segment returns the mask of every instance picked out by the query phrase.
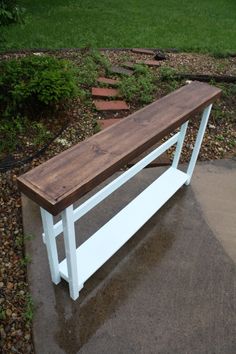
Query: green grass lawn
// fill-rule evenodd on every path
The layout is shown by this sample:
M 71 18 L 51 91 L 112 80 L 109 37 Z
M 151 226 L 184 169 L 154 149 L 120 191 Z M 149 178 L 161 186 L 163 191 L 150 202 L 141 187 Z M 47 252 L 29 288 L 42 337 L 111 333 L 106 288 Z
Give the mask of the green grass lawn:
M 236 52 L 236 0 L 230 0 L 118 0 L 85 0 L 40 0 L 23 0 L 18 2 L 26 8 L 25 23 L 21 25 L 12 25 L 5 34 L 7 41 L 2 49 L 43 48 L 65 48 L 90 46 L 99 48 L 104 47 L 124 47 L 176 48 L 186 51 L 194 51 L 222 53 Z

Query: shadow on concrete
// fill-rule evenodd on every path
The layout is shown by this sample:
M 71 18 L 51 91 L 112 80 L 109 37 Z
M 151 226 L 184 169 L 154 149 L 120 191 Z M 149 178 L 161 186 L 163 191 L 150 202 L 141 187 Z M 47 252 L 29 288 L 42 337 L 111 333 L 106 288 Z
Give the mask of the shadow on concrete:
M 150 229 L 150 225 L 142 228 L 137 236 L 126 244 L 114 257 L 111 262 L 109 260 L 102 271 L 97 271 L 93 278 L 86 283 L 86 292 L 81 293 L 79 312 L 77 311 L 78 303 L 72 303 L 72 314 L 78 313 L 78 326 L 75 326 L 75 320 L 74 316 L 67 320 L 65 315 L 66 311 L 65 300 L 60 296 L 56 296 L 56 310 L 59 316 L 60 328 L 56 336 L 57 341 L 64 350 L 69 353 L 77 353 L 78 349 L 88 342 L 90 338 L 113 313 L 134 293 L 139 283 L 145 278 L 152 268 L 158 265 L 161 261 L 166 251 L 171 247 L 174 238 L 173 234 L 162 234 L 156 241 L 155 234 L 145 237 Z M 68 289 L 66 289 L 65 297 L 68 297 Z M 73 349 L 69 344 L 73 342 Z M 68 331 L 70 335 L 68 338 Z

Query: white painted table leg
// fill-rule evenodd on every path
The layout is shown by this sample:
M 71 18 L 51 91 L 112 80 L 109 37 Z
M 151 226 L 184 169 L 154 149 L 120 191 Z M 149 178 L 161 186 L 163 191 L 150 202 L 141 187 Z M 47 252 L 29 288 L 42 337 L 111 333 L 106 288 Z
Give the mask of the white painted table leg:
M 66 258 L 68 273 L 68 279 L 71 299 L 76 300 L 79 296 L 79 291 L 81 287 L 78 282 L 78 273 L 76 253 L 76 249 L 75 230 L 74 225 L 73 206 L 71 205 L 62 212 L 62 219 L 64 238 Z
M 212 105 L 212 104 L 207 107 L 204 110 L 201 121 L 197 136 L 195 144 L 190 161 L 187 171 L 187 173 L 189 176 L 189 177 L 185 184 L 188 185 L 190 184 L 191 179 L 195 166 L 198 156 L 201 146 L 205 131 L 209 117 L 211 111 Z
M 44 232 L 45 236 L 45 240 L 48 257 L 51 276 L 53 283 L 57 284 L 59 283 L 61 279 L 59 271 L 58 253 L 57 250 L 56 239 L 54 231 L 53 216 L 48 212 L 42 208 L 40 208 L 41 213 Z
M 182 125 L 180 130 L 180 134 L 178 140 L 174 157 L 172 164 L 172 167 L 177 168 L 178 166 L 179 161 L 181 154 L 184 141 L 188 125 L 188 121 L 183 124 Z

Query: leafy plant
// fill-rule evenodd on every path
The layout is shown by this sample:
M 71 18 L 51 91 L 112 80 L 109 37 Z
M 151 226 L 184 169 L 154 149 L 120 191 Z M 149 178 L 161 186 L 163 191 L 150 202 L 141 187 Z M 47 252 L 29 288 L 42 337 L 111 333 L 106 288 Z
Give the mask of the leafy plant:
M 22 132 L 24 128 L 25 120 L 21 117 L 17 116 L 13 119 L 8 120 L 6 119 L 2 120 L 0 126 L 0 154 L 4 151 L 8 152 L 12 151 L 16 148 L 17 144 L 18 137 Z
M 29 117 L 37 117 L 37 113 L 41 112 L 49 106 L 55 109 L 59 103 L 70 99 L 79 94 L 77 83 L 77 70 L 73 64 L 66 60 L 60 60 L 53 57 L 45 56 L 40 57 L 36 56 L 31 56 L 15 60 L 4 61 L 0 63 L 0 114 L 4 117 L 9 117 L 15 115 L 23 115 Z
M 134 68 L 135 74 L 129 77 L 124 77 L 119 84 L 119 88 L 123 97 L 129 102 L 134 101 L 139 102 L 144 104 L 152 102 L 154 92 L 156 88 L 154 84 L 154 78 L 150 70 L 144 66 L 140 65 L 136 65 Z
M 31 294 L 28 293 L 26 296 L 26 301 L 25 306 L 24 317 L 28 325 L 29 324 L 32 322 L 34 314 L 35 307 L 33 301 Z
M 17 149 L 17 147 L 21 145 L 22 140 L 29 135 L 33 138 L 31 140 L 33 145 L 40 146 L 46 143 L 49 139 L 53 138 L 51 133 L 42 122 L 32 122 L 25 117 L 18 116 L 14 118 L 8 118 L 10 119 L 5 118 L 1 120 L 0 129 L 0 155 L 8 154 L 12 152 Z
M 23 258 L 20 259 L 20 262 L 21 266 L 25 266 L 24 267 L 28 265 L 30 262 L 31 264 L 32 259 L 31 256 L 26 254 Z
M 105 69 L 106 70 L 108 70 L 110 67 L 110 63 L 108 59 L 102 54 L 97 50 L 93 49 L 90 50 L 90 55 L 95 62 L 97 64 L 101 67 Z
M 6 43 L 6 39 L 4 34 L 3 33 L 2 28 L 4 25 L 4 27 L 14 23 L 18 23 L 22 22 L 23 16 L 25 9 L 17 5 L 16 1 L 14 0 L 0 0 L 0 48 L 2 49 L 5 47 Z
M 14 242 L 16 247 L 22 247 L 26 241 L 28 241 L 32 240 L 35 236 L 31 234 L 27 234 L 23 235 L 24 234 L 19 234 L 15 237 Z
M 225 137 L 221 134 L 219 134 L 214 137 L 219 141 L 224 141 L 225 139 Z
M 231 84 L 217 83 L 217 85 L 222 91 L 223 97 L 228 98 L 232 97 L 236 97 L 236 84 Z
M 33 144 L 36 145 L 40 145 L 45 143 L 48 139 L 52 138 L 52 134 L 46 128 L 42 123 L 38 122 L 34 122 L 33 125 L 33 127 L 36 133 L 36 135 L 33 141 Z
M 164 89 L 166 93 L 172 92 L 173 91 L 180 87 L 182 83 L 181 80 L 177 80 L 176 76 L 177 72 L 177 70 L 171 67 L 165 66 L 164 66 L 159 69 L 159 75 L 158 77 L 160 86 Z
M 134 66 L 134 73 L 137 75 L 143 75 L 147 77 L 153 78 L 153 76 L 150 70 L 147 66 L 141 64 L 137 64 L 135 65 Z
M 0 0 L 0 26 L 4 25 L 8 25 L 12 23 L 20 22 L 22 19 L 22 14 L 24 13 L 24 9 L 18 5 L 17 6 L 17 2 L 14 0 Z
M 109 68 L 109 63 L 107 59 L 97 51 L 95 50 L 89 50 L 84 53 L 79 68 L 78 77 L 78 81 L 80 85 L 84 88 L 85 88 L 89 87 L 95 83 L 98 76 L 100 70 L 108 70 Z
M 89 56 L 84 58 L 82 63 L 80 64 L 80 68 L 79 72 L 78 79 L 79 84 L 83 86 L 83 87 L 87 87 L 93 85 L 95 82 L 98 76 L 97 67 L 97 65 L 92 58 L 92 57 Z
M 230 86 L 229 84 L 228 92 L 229 90 L 229 95 L 233 95 L 231 96 L 236 97 L 236 84 L 231 84 Z
M 214 120 L 218 120 L 222 119 L 223 115 L 223 113 L 221 107 L 220 107 L 217 105 L 215 105 L 212 110 L 212 115 Z
M 93 122 L 93 130 L 94 134 L 99 133 L 97 132 L 101 131 L 101 127 L 99 123 L 100 122 L 95 119 Z
M 164 66 L 159 69 L 159 73 L 161 81 L 170 81 L 174 79 L 176 74 L 176 70 L 174 68 L 166 66 Z

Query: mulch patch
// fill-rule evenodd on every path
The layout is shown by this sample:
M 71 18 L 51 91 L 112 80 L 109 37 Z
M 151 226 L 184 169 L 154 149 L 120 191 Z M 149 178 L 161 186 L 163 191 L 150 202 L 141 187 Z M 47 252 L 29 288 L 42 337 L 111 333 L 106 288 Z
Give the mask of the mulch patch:
M 25 254 L 24 247 L 24 240 L 21 213 L 21 197 L 16 185 L 17 176 L 40 164 L 76 143 L 83 140 L 93 134 L 96 121 L 107 118 L 111 119 L 124 117 L 142 107 L 138 102 L 130 103 L 129 111 L 119 112 L 102 112 L 95 111 L 91 100 L 91 105 L 83 105 L 78 100 L 74 100 L 69 108 L 56 119 L 48 122 L 48 128 L 55 133 L 64 123 L 68 124 L 63 132 L 48 148 L 43 154 L 29 163 L 0 174 L 0 186 L 1 190 L 0 201 L 0 265 L 0 345 L 3 354 L 14 353 L 33 353 L 33 349 L 31 329 L 31 323 L 28 314 L 29 300 L 26 267 L 28 259 Z M 206 133 L 199 158 L 203 160 L 217 159 L 235 156 L 236 152 L 235 144 L 236 138 L 236 97 L 224 95 L 218 104 L 214 106 L 214 114 L 211 118 Z M 159 62 L 161 67 L 173 67 L 182 72 L 221 75 L 236 75 L 236 58 L 214 58 L 208 55 L 185 53 L 168 53 L 168 60 Z M 104 53 L 115 67 L 119 67 L 125 62 L 132 62 L 150 60 L 150 53 L 141 53 L 137 51 L 111 51 L 105 50 Z M 186 161 L 191 153 L 198 124 L 197 120 L 192 120 L 189 125 L 187 140 L 183 152 L 182 162 Z M 71 50 L 67 51 L 52 52 L 58 57 L 72 59 L 75 63 L 80 61 L 80 52 Z M 174 88 L 168 83 L 158 87 L 155 97 L 159 98 Z M 28 149 L 16 151 L 16 158 L 21 158 L 36 151 L 30 145 Z M 6 60 L 12 57 L 18 57 L 26 55 L 25 53 L 0 54 L 0 59 Z M 120 76 L 118 72 L 109 76 L 114 79 Z M 185 83 L 184 81 L 175 83 L 176 87 Z M 150 69 L 157 73 L 159 68 L 154 67 Z M 172 150 L 168 155 L 171 159 Z

